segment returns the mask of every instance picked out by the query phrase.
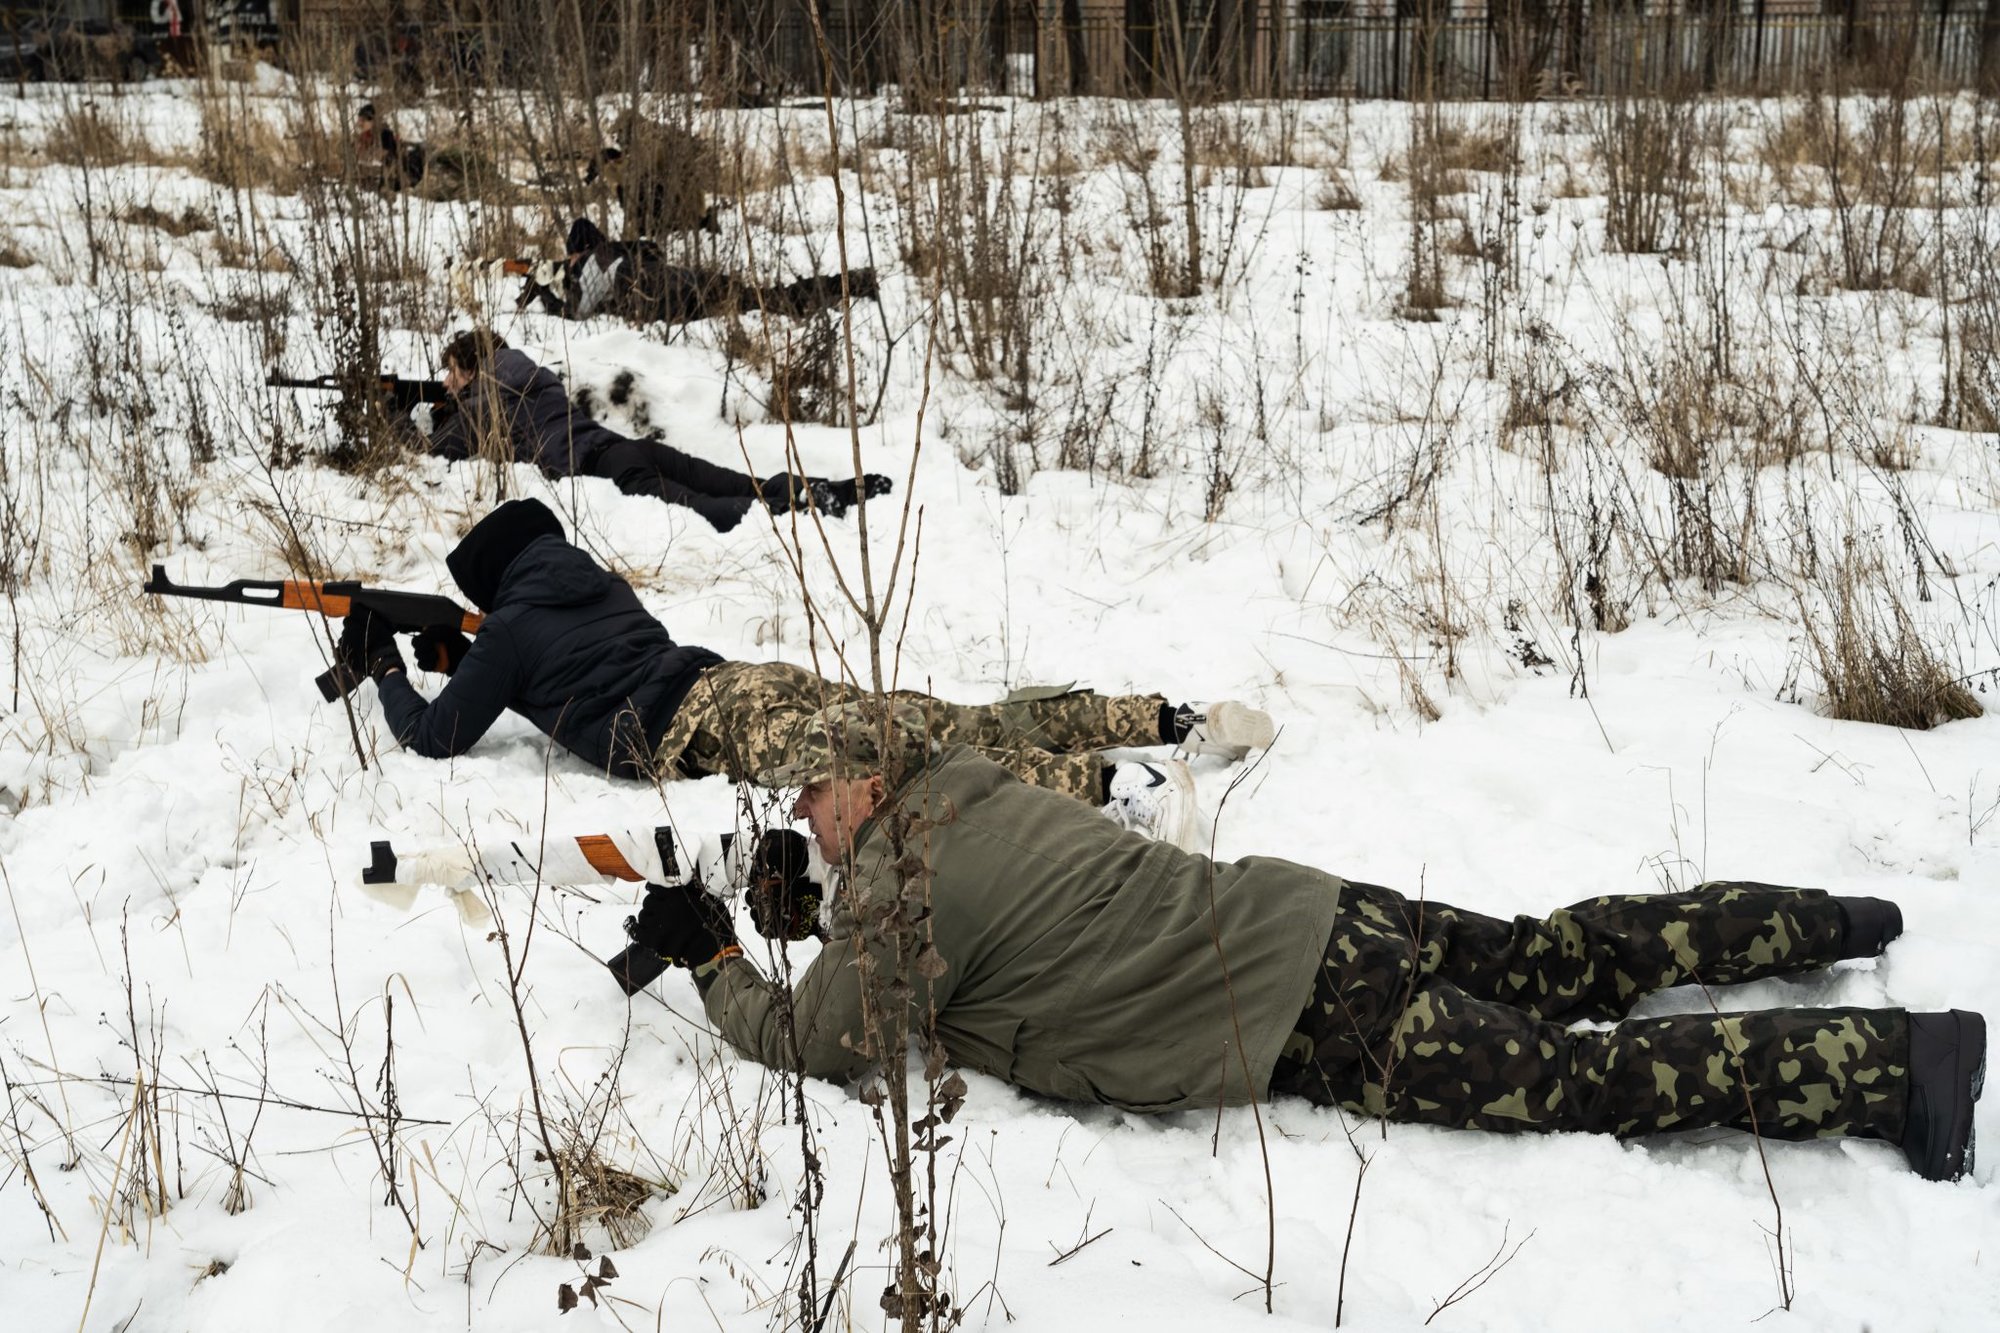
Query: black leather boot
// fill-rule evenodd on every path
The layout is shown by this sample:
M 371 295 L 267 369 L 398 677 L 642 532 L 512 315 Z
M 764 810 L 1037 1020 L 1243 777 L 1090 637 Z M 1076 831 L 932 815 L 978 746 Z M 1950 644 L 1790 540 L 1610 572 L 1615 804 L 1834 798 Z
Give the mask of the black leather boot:
M 1891 900 L 1868 897 L 1837 897 L 1844 928 L 1839 957 L 1843 959 L 1868 958 L 1881 954 L 1888 943 L 1899 937 L 1904 928 L 1900 908 Z
M 1986 1048 L 1985 1020 L 1976 1012 L 1953 1010 L 1940 1013 L 1910 1014 L 1909 1099 L 1905 1131 L 1901 1145 L 1913 1169 L 1928 1180 L 1949 1181 L 1958 1179 L 1972 1170 L 1974 1105 L 1982 1090 Z

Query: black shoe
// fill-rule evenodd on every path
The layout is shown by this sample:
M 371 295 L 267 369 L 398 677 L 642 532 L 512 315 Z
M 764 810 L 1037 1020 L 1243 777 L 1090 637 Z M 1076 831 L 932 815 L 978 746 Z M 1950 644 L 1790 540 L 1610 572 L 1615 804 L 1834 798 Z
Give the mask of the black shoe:
M 1974 1104 L 1982 1091 L 1986 1048 L 1985 1020 L 1978 1012 L 1954 1010 L 1940 1013 L 1910 1014 L 1909 1100 L 1905 1131 L 1901 1145 L 1913 1169 L 1927 1180 L 1956 1181 L 1972 1170 Z
M 1838 897 L 1834 900 L 1840 908 L 1844 929 L 1838 957 L 1842 959 L 1872 958 L 1882 953 L 1887 944 L 1899 937 L 1904 930 L 1900 908 L 1891 900 L 1867 897 Z

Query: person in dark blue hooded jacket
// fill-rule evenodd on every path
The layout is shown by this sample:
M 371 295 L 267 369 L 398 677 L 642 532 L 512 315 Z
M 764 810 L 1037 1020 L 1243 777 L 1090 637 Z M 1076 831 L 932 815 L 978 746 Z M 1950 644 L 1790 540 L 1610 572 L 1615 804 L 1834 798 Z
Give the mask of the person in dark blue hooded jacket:
M 767 786 L 789 751 L 791 735 L 827 701 L 852 692 L 790 664 L 728 662 L 708 649 L 677 643 L 626 583 L 569 542 L 556 515 L 538 500 L 507 501 L 479 522 L 446 559 L 457 586 L 485 615 L 476 637 L 451 629 L 425 629 L 412 643 L 418 666 L 451 677 L 436 699 L 427 700 L 412 686 L 391 623 L 362 610 L 346 618 L 339 641 L 340 658 L 352 671 L 374 678 L 387 725 L 401 743 L 422 756 L 445 758 L 467 752 L 506 709 L 518 712 L 560 745 L 606 775 L 647 780 L 718 773 Z M 897 699 L 921 703 L 935 736 L 978 744 L 1025 779 L 1090 800 L 1123 800 L 1099 751 L 1110 747 L 1174 745 L 1188 752 L 1240 756 L 1274 738 L 1269 716 L 1239 703 L 1170 706 L 1161 695 L 1104 695 L 1066 687 L 1022 692 L 993 705 L 958 705 L 903 691 Z M 1134 781 L 1176 782 L 1186 766 L 1118 765 Z
M 536 499 L 504 503 L 479 523 L 446 559 L 460 590 L 486 615 L 476 640 L 455 631 L 425 630 L 412 643 L 419 664 L 452 676 L 436 700 L 425 700 L 409 682 L 389 623 L 362 612 L 346 618 L 340 644 L 343 661 L 375 678 L 386 722 L 404 746 L 429 757 L 464 754 L 505 711 L 512 709 L 589 764 L 615 776 L 646 778 L 653 744 L 703 669 L 723 659 L 708 649 L 677 644 L 626 583 L 567 541 L 556 514 Z
M 451 398 L 433 407 L 431 433 L 418 439 L 427 452 L 453 460 L 505 451 L 552 477 L 580 475 L 608 478 L 625 494 L 646 495 L 693 509 L 719 531 L 732 530 L 756 502 L 778 513 L 810 506 L 837 519 L 852 505 L 890 492 L 893 482 L 879 473 L 838 480 L 780 473 L 761 480 L 699 459 L 657 441 L 630 439 L 602 425 L 570 400 L 560 377 L 483 328 L 455 335 L 443 348 L 443 381 Z

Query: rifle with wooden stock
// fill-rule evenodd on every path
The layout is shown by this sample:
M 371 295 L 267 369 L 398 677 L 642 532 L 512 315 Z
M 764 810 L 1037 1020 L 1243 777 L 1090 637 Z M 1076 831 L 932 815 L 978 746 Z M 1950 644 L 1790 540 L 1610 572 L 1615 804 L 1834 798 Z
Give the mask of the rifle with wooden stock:
M 371 377 L 378 391 L 397 413 L 406 414 L 418 403 L 438 404 L 447 401 L 452 397 L 442 381 L 385 375 Z M 265 383 L 270 387 L 343 392 L 348 385 L 340 376 L 330 374 L 308 377 L 293 377 L 274 373 L 267 376 Z
M 151 577 L 141 586 L 145 594 L 316 612 L 328 618 L 341 618 L 363 608 L 390 623 L 397 633 L 415 633 L 428 629 L 455 629 L 467 634 L 477 633 L 484 618 L 443 595 L 373 588 L 356 581 L 263 580 L 239 579 L 218 587 L 174 584 L 162 565 L 154 564 Z M 314 679 L 327 702 L 343 698 L 364 678 L 338 663 Z M 427 669 L 442 669 L 442 663 L 418 663 Z

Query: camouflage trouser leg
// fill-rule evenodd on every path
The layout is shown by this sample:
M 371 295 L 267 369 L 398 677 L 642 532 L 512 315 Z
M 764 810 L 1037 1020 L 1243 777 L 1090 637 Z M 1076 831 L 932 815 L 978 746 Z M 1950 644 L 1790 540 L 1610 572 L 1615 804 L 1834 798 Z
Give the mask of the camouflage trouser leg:
M 1376 1077 L 1337 1088 L 1341 1103 L 1359 1111 L 1412 1122 L 1507 1131 L 1587 1131 L 1627 1136 L 1710 1127 L 1754 1128 L 1767 1137 L 1786 1139 L 1845 1136 L 1900 1139 L 1907 1102 L 1908 1022 L 1902 1010 L 1795 1009 L 1628 1020 L 1604 1032 L 1568 1029 L 1503 1004 L 1473 999 L 1449 983 L 1430 981 L 1420 986 L 1388 1035 Z
M 1778 1138 L 1833 1134 L 1900 1136 L 1905 1094 L 1908 1022 L 1900 1011 L 1800 1010 L 1632 1021 L 1607 1032 L 1569 1032 L 1551 1018 L 1621 1016 L 1638 995 L 1689 978 L 1718 983 L 1798 971 L 1832 962 L 1838 939 L 1838 908 L 1821 893 L 1737 884 L 1715 885 L 1684 894 L 1594 900 L 1537 920 L 1503 921 L 1413 901 L 1374 886 L 1349 884 L 1314 995 L 1273 1075 L 1272 1089 L 1397 1119 L 1494 1129 L 1591 1130 L 1629 1135 L 1708 1125 L 1746 1125 L 1753 1106 L 1760 1130 Z
M 1479 998 L 1501 1001 L 1541 1018 L 1566 1021 L 1619 1019 L 1645 994 L 1686 982 L 1732 984 L 1826 967 L 1837 959 L 1842 927 L 1839 907 L 1825 892 L 1746 882 L 1712 882 L 1686 892 L 1596 898 L 1555 911 L 1543 920 L 1524 916 L 1501 920 L 1438 905 L 1405 903 L 1418 943 L 1418 968 Z
M 1158 713 L 1164 701 L 1160 696 L 1104 696 L 1085 691 L 1043 692 L 990 705 L 957 705 L 913 691 L 898 691 L 893 697 L 922 711 L 937 742 L 973 746 L 1023 779 L 1095 803 L 1100 797 L 1102 761 L 1094 751 L 1110 746 L 1159 744 Z M 719 772 L 734 780 L 769 784 L 764 776 L 787 761 L 799 730 L 822 708 L 852 699 L 860 693 L 788 664 L 722 663 L 705 671 L 680 707 L 657 749 L 659 767 L 694 777 Z

